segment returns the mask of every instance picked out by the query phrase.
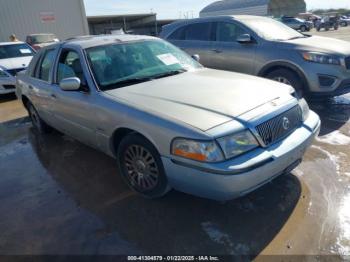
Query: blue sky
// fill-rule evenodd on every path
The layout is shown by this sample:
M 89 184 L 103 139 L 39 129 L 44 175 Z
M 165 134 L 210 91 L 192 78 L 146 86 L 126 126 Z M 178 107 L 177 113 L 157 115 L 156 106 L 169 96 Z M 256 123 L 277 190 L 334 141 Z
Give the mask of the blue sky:
M 176 18 L 182 17 L 186 14 L 196 17 L 201 9 L 210 3 L 216 0 L 84 0 L 86 8 L 87 15 L 119 14 L 144 13 L 148 13 L 152 11 L 157 13 L 159 19 Z M 306 0 L 307 6 L 308 9 L 321 8 L 336 8 L 343 7 L 350 8 L 350 0 Z

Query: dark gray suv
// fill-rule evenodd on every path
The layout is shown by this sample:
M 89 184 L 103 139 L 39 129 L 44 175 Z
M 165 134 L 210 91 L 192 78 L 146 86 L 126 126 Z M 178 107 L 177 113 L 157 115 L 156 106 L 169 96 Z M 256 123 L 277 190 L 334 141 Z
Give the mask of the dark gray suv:
M 317 96 L 326 97 L 341 95 L 350 92 L 350 43 L 343 41 L 324 37 L 304 35 L 273 19 L 264 17 L 252 16 L 219 16 L 215 17 L 203 18 L 179 21 L 163 27 L 161 37 L 171 42 L 192 55 L 196 54 L 200 55 L 200 62 L 207 67 L 223 70 L 240 72 L 264 77 L 285 83 L 294 87 L 299 95 Z

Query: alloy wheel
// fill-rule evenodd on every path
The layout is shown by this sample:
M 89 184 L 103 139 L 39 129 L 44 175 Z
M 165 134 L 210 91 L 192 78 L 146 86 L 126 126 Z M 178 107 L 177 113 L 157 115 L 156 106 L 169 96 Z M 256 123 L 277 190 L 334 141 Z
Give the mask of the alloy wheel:
M 284 77 L 278 76 L 279 77 L 275 77 L 272 79 L 278 82 L 283 83 L 284 83 L 284 84 L 292 86 L 292 85 L 288 79 Z
M 124 156 L 124 161 L 127 171 L 127 175 L 128 179 L 132 186 L 136 188 L 141 191 L 148 191 L 153 189 L 157 186 L 159 177 L 159 170 L 155 159 L 151 153 L 147 149 L 140 145 L 130 145 L 126 150 Z

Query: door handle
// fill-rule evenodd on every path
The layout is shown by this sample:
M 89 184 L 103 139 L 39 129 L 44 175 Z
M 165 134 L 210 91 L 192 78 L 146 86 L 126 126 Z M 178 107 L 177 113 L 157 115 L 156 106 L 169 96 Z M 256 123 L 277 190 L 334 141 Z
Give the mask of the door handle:
M 224 51 L 216 49 L 212 49 L 213 52 L 218 53 L 222 53 Z

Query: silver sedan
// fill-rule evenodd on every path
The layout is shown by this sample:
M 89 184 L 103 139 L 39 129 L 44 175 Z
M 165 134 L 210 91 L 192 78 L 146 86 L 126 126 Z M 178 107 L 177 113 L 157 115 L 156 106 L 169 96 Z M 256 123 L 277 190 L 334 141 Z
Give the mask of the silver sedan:
M 162 196 L 172 188 L 199 196 L 220 200 L 229 200 L 246 194 L 282 174 L 289 172 L 299 164 L 305 152 L 321 128 L 319 117 L 309 109 L 305 100 L 296 98 L 293 88 L 280 83 L 251 76 L 203 68 L 197 61 L 167 42 L 156 38 L 140 36 L 119 35 L 81 38 L 44 48 L 35 56 L 27 71 L 18 76 L 16 93 L 28 110 L 34 126 L 39 132 L 47 132 L 52 127 L 114 157 L 121 175 L 132 189 L 144 196 L 153 198 Z

